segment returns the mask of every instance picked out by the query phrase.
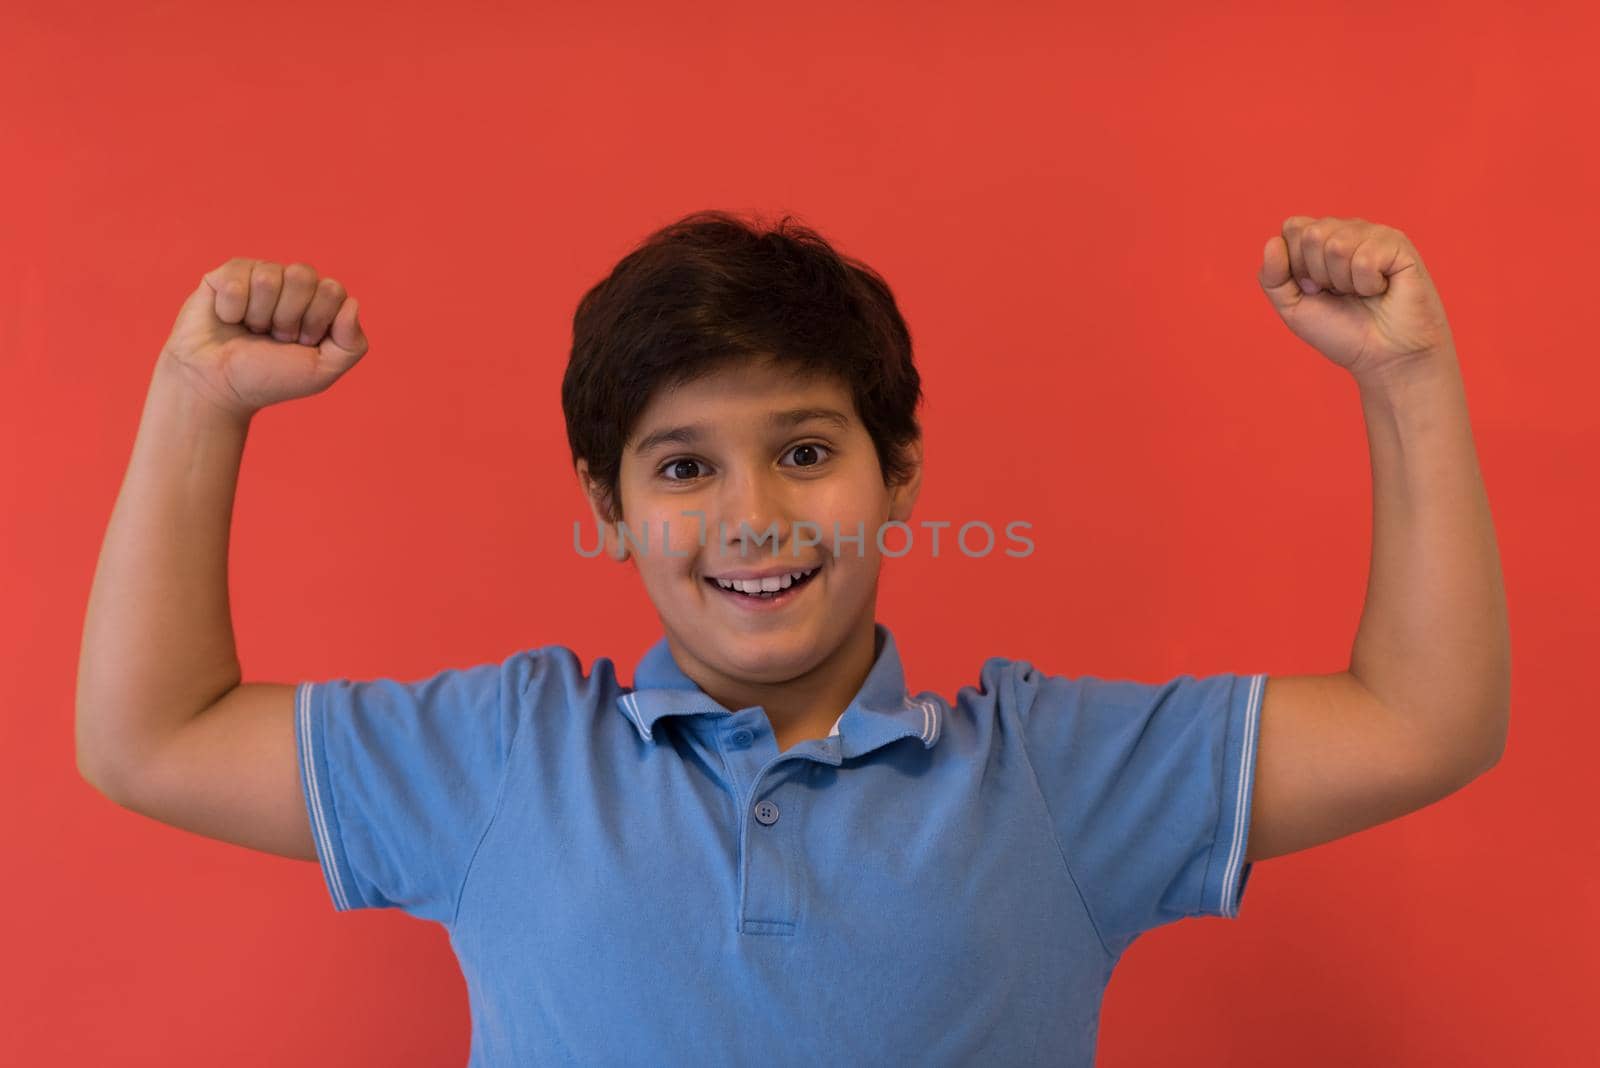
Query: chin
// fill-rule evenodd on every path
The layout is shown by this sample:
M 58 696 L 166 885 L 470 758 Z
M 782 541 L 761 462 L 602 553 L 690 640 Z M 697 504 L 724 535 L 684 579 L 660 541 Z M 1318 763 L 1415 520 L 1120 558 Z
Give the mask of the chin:
M 817 652 L 815 641 L 795 630 L 768 633 L 738 632 L 728 651 L 729 668 L 737 668 L 740 674 L 754 681 L 771 682 L 790 678 L 809 667 Z M 749 655 L 738 655 L 748 649 Z

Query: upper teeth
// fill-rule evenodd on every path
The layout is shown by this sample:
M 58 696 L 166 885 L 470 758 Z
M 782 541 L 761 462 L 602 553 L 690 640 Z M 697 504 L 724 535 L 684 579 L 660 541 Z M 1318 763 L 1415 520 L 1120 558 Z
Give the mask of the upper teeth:
M 765 592 L 772 592 L 787 588 L 796 580 L 812 573 L 816 569 L 795 571 L 784 575 L 773 576 L 757 580 L 733 580 L 715 579 L 722 588 L 753 594 Z

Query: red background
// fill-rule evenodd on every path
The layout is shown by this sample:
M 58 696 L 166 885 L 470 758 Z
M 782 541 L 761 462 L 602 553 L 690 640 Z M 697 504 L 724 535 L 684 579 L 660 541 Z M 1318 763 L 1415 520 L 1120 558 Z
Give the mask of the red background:
M 1395 822 L 1256 867 L 1238 921 L 1190 920 L 1146 934 L 1123 958 L 1103 1002 L 1100 1065 L 1590 1064 L 1600 969 L 1595 703 L 1581 677 L 1596 645 L 1594 288 L 1596 28 L 1587 5 L 1429 4 L 938 5 L 654 6 L 191 3 L 60 5 L 12 0 L 0 15 L 0 443 L 0 572 L 6 875 L 0 882 L 0 1058 L 16 1064 L 463 1064 L 470 1040 L 466 991 L 442 928 L 395 913 L 335 914 L 316 867 L 185 833 L 118 808 L 77 777 L 73 737 L 75 672 L 89 587 L 159 347 L 199 274 L 235 255 L 311 263 L 358 297 L 372 351 L 327 393 L 261 413 L 251 429 L 233 521 L 231 606 L 247 682 L 421 676 L 551 642 L 630 668 L 660 626 L 632 570 L 573 555 L 572 520 L 588 517 L 568 462 L 558 392 L 576 299 L 646 232 L 698 207 L 799 216 L 887 276 L 911 325 L 926 386 L 927 477 L 917 518 L 1033 523 L 1030 558 L 911 555 L 887 564 L 879 617 L 896 630 L 912 685 L 953 695 L 991 654 L 1028 658 L 1050 672 L 1161 680 L 1181 672 L 1321 673 L 1346 667 L 1365 591 L 1371 507 L 1367 441 L 1353 382 L 1283 327 L 1256 283 L 1261 246 L 1290 214 L 1357 216 L 1405 229 L 1440 287 L 1455 333 L 1502 555 L 1515 653 L 1513 725 L 1504 761 L 1458 794 Z

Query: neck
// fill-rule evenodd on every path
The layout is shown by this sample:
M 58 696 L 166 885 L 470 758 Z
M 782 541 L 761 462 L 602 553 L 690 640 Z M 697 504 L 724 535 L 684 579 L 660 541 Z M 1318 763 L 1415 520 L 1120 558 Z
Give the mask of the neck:
M 774 730 L 781 752 L 797 741 L 826 737 L 836 720 L 861 689 L 879 653 L 872 614 L 867 614 L 828 657 L 800 676 L 770 684 L 724 677 L 701 678 L 718 674 L 698 665 L 692 671 L 675 646 L 673 652 L 684 671 L 711 697 L 730 712 L 758 705 L 764 710 Z

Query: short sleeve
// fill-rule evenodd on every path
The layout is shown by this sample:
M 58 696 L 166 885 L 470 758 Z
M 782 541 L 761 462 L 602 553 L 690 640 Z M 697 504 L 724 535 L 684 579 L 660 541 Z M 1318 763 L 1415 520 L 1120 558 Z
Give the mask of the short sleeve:
M 1043 674 L 1022 661 L 1014 662 L 1015 701 L 1022 714 L 1024 745 L 1052 817 L 1067 866 L 1110 954 L 1118 957 L 1141 932 L 1186 917 L 1203 915 L 1236 918 L 1252 865 L 1245 862 L 1264 674 L 1183 675 L 1160 684 Z
M 296 739 L 300 777 L 317 852 L 335 909 L 396 908 L 423 919 L 449 923 L 473 853 L 493 817 L 521 715 L 522 698 L 535 662 L 531 653 L 521 651 L 502 662 L 444 670 L 418 682 L 393 680 L 301 682 L 296 688 Z

